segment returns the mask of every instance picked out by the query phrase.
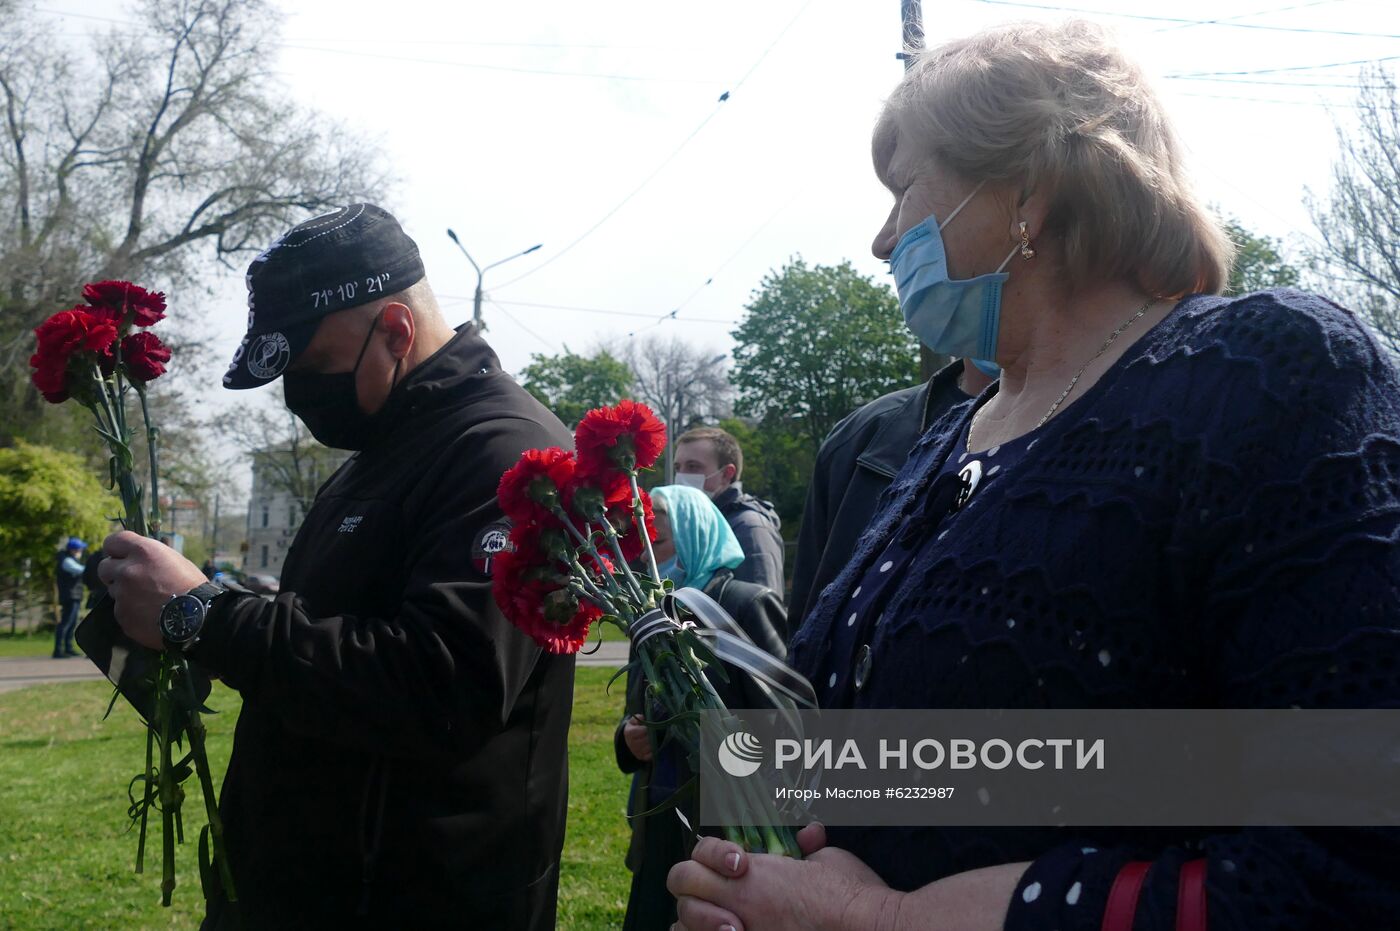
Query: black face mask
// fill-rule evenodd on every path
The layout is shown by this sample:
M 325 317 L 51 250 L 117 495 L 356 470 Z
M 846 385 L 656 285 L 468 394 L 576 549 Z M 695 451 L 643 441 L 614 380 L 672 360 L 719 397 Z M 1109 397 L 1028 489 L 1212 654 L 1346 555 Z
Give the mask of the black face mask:
M 359 367 L 379 321 L 377 316 L 370 328 L 351 371 L 338 373 L 287 372 L 282 377 L 285 403 L 288 409 L 301 420 L 316 440 L 328 447 L 357 451 L 372 443 L 381 431 L 384 420 L 381 416 L 387 405 L 374 414 L 366 414 L 360 409 L 357 398 L 356 379 Z M 397 386 L 401 360 L 396 360 L 390 392 Z

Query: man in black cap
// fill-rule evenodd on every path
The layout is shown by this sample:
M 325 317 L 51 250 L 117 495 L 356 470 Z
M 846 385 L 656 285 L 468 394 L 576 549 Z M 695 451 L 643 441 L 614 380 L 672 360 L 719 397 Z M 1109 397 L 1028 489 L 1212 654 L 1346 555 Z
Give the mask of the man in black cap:
M 252 262 L 248 272 L 250 327 L 223 382 L 244 389 L 282 378 L 286 404 L 323 444 L 358 451 L 321 489 L 293 544 L 274 601 L 219 589 L 172 549 L 128 533 L 109 536 L 102 570 L 127 635 L 149 646 L 182 649 L 244 698 L 221 803 L 243 928 L 553 928 L 565 814 L 573 658 L 544 654 L 502 617 L 491 596 L 491 559 L 502 548 L 507 526 L 494 496 L 498 478 L 527 449 L 572 443 L 561 423 L 502 371 L 492 350 L 468 325 L 454 334 L 439 313 L 415 245 L 389 213 L 371 205 L 357 204 L 297 226 Z M 204 927 L 232 927 L 231 910 L 215 897 Z

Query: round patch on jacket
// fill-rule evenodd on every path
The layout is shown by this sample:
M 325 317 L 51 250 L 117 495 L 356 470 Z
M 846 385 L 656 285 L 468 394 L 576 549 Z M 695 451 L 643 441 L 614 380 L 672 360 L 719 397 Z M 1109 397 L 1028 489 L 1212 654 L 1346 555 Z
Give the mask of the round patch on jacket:
M 508 519 L 503 518 L 486 525 L 478 533 L 472 544 L 471 553 L 473 564 L 477 571 L 486 576 L 490 576 L 494 557 L 509 548 L 509 535 L 512 525 Z

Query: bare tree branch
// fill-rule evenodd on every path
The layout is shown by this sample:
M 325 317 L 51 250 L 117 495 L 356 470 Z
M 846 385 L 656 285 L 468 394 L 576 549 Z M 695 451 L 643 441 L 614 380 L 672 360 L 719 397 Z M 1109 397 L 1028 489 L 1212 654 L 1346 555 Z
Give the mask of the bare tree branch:
M 1358 97 L 1358 121 L 1354 130 L 1336 127 L 1340 154 L 1333 167 L 1332 190 L 1324 199 L 1309 191 L 1305 201 L 1323 245 L 1307 253 L 1314 276 L 1343 285 L 1341 297 L 1366 319 L 1393 351 L 1400 352 L 1400 106 L 1393 77 L 1380 66 L 1362 72 Z
M 0 0 L 0 201 L 7 206 L 0 220 L 0 396 L 6 408 L 43 415 L 27 380 L 33 327 L 54 310 L 73 301 L 82 282 L 104 277 L 134 279 L 168 292 L 205 281 L 209 257 L 231 267 L 307 216 L 358 200 L 380 198 L 387 176 L 376 153 L 358 132 L 344 132 L 315 113 L 287 103 L 266 67 L 280 20 L 266 0 L 145 0 L 139 8 L 145 29 L 93 37 L 94 55 L 78 56 L 35 11 L 36 0 Z M 0 441 L 14 429 L 15 417 L 0 422 Z

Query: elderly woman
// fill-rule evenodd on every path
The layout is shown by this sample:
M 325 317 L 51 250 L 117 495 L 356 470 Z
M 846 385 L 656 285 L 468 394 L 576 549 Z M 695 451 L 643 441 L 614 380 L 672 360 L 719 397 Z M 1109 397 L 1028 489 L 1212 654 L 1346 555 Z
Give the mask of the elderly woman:
M 791 660 L 812 680 L 826 708 L 963 708 L 1394 707 L 1400 704 L 1400 385 L 1394 366 L 1349 311 L 1296 290 L 1221 299 L 1232 247 L 1189 186 L 1170 124 L 1140 70 L 1090 23 L 999 27 L 922 53 L 885 107 L 874 136 L 874 166 L 895 200 L 873 250 L 891 262 L 906 319 L 935 350 L 996 362 L 1001 380 L 932 425 L 889 490 L 859 548 L 793 638 Z M 709 837 L 669 877 L 686 929 L 882 928 L 1027 929 L 1173 928 L 1179 899 L 1219 929 L 1393 928 L 1400 912 L 1400 838 L 1383 829 L 885 828 L 820 830 L 806 831 L 806 861 L 752 855 Z

